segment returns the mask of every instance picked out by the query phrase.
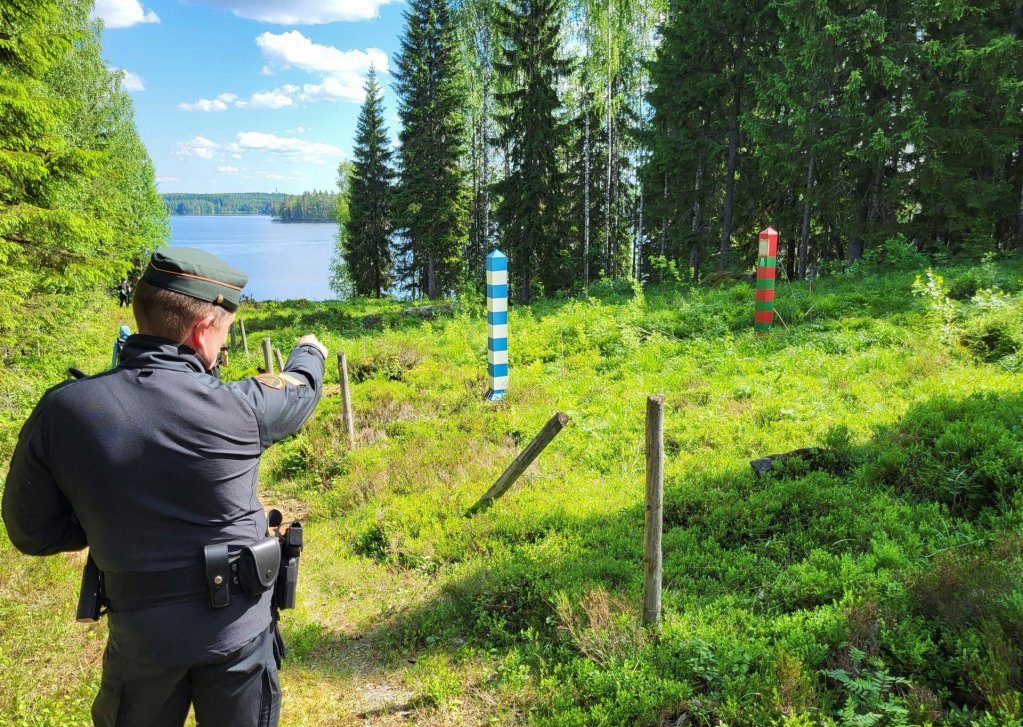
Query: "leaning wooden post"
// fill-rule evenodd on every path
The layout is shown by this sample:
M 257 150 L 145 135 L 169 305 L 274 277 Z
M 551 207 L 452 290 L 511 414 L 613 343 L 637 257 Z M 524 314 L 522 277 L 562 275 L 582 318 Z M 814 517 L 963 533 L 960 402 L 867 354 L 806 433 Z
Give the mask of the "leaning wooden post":
M 347 433 L 350 448 L 354 449 L 355 443 L 354 425 L 349 384 L 348 378 L 346 353 L 343 351 L 338 351 L 337 357 L 342 405 L 343 422 Z
M 663 396 L 651 396 L 647 398 L 646 417 L 646 486 L 643 621 L 644 625 L 659 625 L 661 615 L 662 565 L 663 485 L 664 464 L 663 443 Z
M 275 346 L 273 350 L 275 360 L 277 364 L 278 371 L 283 371 L 284 367 L 284 361 L 280 349 Z
M 233 321 L 230 327 L 231 348 L 231 352 L 232 351 L 236 350 L 236 325 Z
M 244 320 L 242 319 L 238 319 L 244 353 L 248 356 L 249 352 L 245 327 Z
M 262 340 L 262 346 L 264 361 L 264 368 L 266 373 L 273 374 L 274 370 L 271 348 L 271 339 L 265 336 Z
M 498 479 L 466 514 L 471 515 L 489 506 L 509 490 L 513 484 L 569 421 L 569 416 L 559 411 L 550 419 L 539 433 L 517 457 Z

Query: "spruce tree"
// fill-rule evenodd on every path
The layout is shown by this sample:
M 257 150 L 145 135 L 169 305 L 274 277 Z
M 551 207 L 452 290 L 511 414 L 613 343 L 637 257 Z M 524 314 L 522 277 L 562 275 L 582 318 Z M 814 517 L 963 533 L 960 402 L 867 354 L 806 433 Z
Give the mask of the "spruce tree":
M 454 289 L 462 268 L 462 256 L 468 230 L 469 191 L 461 162 L 466 150 L 466 126 L 462 111 L 466 100 L 465 86 L 458 61 L 454 22 L 448 0 L 412 0 L 405 15 L 406 29 L 402 42 L 395 75 L 401 121 L 399 179 L 395 196 L 395 223 L 403 240 L 400 274 L 406 283 L 433 299 Z
M 365 87 L 366 97 L 359 114 L 353 157 L 354 167 L 351 178 L 349 217 L 342 242 L 345 260 L 356 294 L 380 297 L 391 284 L 392 259 L 390 241 L 393 228 L 392 214 L 394 173 L 390 163 L 392 154 L 383 121 L 382 92 L 375 69 L 371 67 Z
M 508 173 L 495 187 L 500 197 L 496 216 L 502 227 L 502 238 L 509 260 L 512 283 L 519 291 L 519 302 L 530 303 L 532 286 L 537 279 L 548 293 L 568 286 L 571 282 L 566 244 L 569 234 L 566 222 L 565 173 L 561 165 L 569 137 L 558 90 L 569 72 L 569 62 L 560 54 L 560 29 L 564 20 L 562 0 L 515 0 L 503 8 L 497 21 L 503 37 L 502 60 L 496 67 L 510 90 L 497 95 L 503 109 L 498 118 L 502 125 L 500 140 L 505 148 Z

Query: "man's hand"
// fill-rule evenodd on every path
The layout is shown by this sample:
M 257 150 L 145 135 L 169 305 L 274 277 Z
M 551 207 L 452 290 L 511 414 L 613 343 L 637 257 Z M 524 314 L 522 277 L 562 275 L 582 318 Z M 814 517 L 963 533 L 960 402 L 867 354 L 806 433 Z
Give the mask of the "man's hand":
M 316 347 L 323 354 L 325 361 L 328 356 L 328 350 L 318 339 L 315 334 L 306 334 L 300 338 L 297 345 L 310 345 Z

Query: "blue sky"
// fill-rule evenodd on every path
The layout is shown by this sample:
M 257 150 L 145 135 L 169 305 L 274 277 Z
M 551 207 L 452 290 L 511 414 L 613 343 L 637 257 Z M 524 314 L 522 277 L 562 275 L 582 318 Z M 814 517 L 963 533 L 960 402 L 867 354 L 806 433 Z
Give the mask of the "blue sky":
M 389 72 L 404 26 L 402 0 L 101 0 L 97 0 L 95 15 L 105 20 L 104 54 L 107 65 L 125 70 L 125 85 L 134 99 L 139 132 L 154 161 L 160 192 L 195 192 L 335 190 L 337 163 L 350 157 L 365 76 L 371 63 L 377 68 L 385 91 L 386 124 L 393 140 L 398 126 Z

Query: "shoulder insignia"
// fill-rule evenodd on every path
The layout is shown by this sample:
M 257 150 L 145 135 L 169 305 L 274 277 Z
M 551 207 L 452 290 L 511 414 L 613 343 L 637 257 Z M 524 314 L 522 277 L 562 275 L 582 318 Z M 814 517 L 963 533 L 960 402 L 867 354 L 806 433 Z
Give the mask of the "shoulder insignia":
M 270 374 L 261 374 L 254 377 L 260 384 L 272 389 L 279 390 L 285 388 L 285 382 L 281 377 Z
M 282 379 L 286 382 L 293 385 L 302 387 L 307 385 L 305 380 L 300 377 L 294 375 L 286 372 L 281 372 L 278 377 Z

